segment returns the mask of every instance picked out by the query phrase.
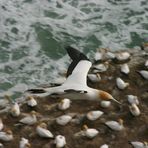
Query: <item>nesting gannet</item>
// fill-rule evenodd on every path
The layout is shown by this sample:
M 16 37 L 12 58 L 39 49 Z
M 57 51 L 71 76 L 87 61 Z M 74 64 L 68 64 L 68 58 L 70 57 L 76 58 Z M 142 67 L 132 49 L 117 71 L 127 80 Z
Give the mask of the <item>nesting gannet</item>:
M 131 104 L 134 104 L 139 105 L 139 101 L 137 96 L 133 95 L 127 95 L 128 102 Z
M 148 60 L 146 60 L 144 65 L 146 65 L 144 66 L 148 68 Z
M 83 126 L 84 130 L 83 128 L 84 133 L 84 137 L 85 136 L 89 138 L 93 138 L 98 135 L 99 131 L 93 128 L 88 128 L 87 125 L 85 125 Z
M 59 104 L 58 103 L 58 108 L 61 110 L 65 110 L 69 108 L 70 106 L 71 101 L 67 98 L 63 98 L 65 99 L 61 100 Z
M 123 120 L 121 119 L 120 118 L 119 122 L 113 121 L 109 121 L 105 122 L 105 126 L 106 125 L 113 130 L 118 131 L 119 131 L 123 130 L 124 126 L 123 125 Z
M 98 73 L 96 74 L 88 74 L 88 78 L 89 78 L 91 82 L 96 83 L 100 81 L 101 79 L 100 74 Z
M 139 71 L 139 72 L 144 79 L 148 80 L 148 71 L 144 70 L 143 70 Z
M 118 88 L 122 90 L 129 86 L 129 83 L 124 82 L 121 78 L 118 77 L 116 80 L 116 84 Z
M 99 52 L 96 52 L 94 57 L 95 61 L 99 61 L 103 59 L 103 53 Z
M 133 116 L 139 116 L 140 114 L 140 110 L 136 104 L 131 104 L 133 105 L 129 106 L 130 111 Z
M 110 147 L 106 144 L 104 144 L 99 147 L 101 148 L 108 148 Z
M 56 118 L 56 123 L 60 125 L 65 125 L 71 121 L 72 119 L 72 117 L 68 115 L 63 115 Z
M 94 111 L 89 111 L 86 115 L 87 119 L 92 120 L 92 121 L 96 120 L 104 114 L 102 111 L 96 110 Z
M 98 135 L 99 131 L 93 128 L 88 128 L 87 125 L 84 125 L 83 127 L 83 131 L 82 129 L 81 131 L 74 134 L 75 137 L 79 137 L 83 136 L 87 137 L 91 139 Z
M 100 107 L 107 108 L 111 105 L 111 102 L 109 101 L 101 101 L 100 105 L 102 106 Z
M 126 52 L 121 52 L 116 54 L 116 59 L 119 61 L 124 61 L 129 59 L 130 57 L 130 53 Z
M 35 97 L 29 96 L 28 96 L 27 100 L 27 104 L 28 106 L 33 107 L 37 106 L 37 101 L 33 98 Z
M 84 100 L 86 99 L 89 100 L 113 100 L 119 103 L 118 101 L 113 98 L 110 94 L 104 91 L 95 89 L 87 86 L 87 74 L 92 64 L 89 60 L 84 54 L 73 48 L 68 46 L 67 51 L 69 55 L 72 59 L 73 60 L 68 69 L 67 74 L 67 78 L 65 82 L 61 85 L 56 87 L 44 88 L 29 89 L 27 92 L 33 93 L 37 95 L 44 96 L 50 96 L 64 98 Z
M 5 132 L 3 131 L 0 132 L 0 140 L 5 141 L 9 141 L 13 140 L 13 134 L 11 130 L 6 130 Z
M 24 124 L 31 125 L 35 124 L 37 121 L 36 113 L 37 114 L 35 111 L 32 111 L 30 114 L 23 118 L 18 122 L 20 122 Z
M 56 144 L 56 148 L 62 148 L 66 145 L 66 141 L 65 137 L 61 135 L 57 135 L 55 138 L 54 143 Z
M 53 138 L 54 137 L 52 133 L 47 129 L 47 124 L 42 122 L 43 123 L 41 123 L 36 127 L 36 131 L 37 133 L 40 137 L 49 138 Z
M 121 66 L 121 72 L 125 74 L 129 74 L 130 70 L 128 64 L 124 64 L 122 65 Z
M 106 63 L 103 63 L 96 65 L 93 66 L 94 69 L 93 72 L 103 72 L 107 71 L 108 67 L 109 67 L 109 63 L 108 62 L 104 62 Z
M 0 132 L 4 127 L 4 125 L 1 118 L 0 119 Z
M 20 143 L 19 144 L 19 148 L 31 148 L 31 143 L 30 145 L 29 140 L 23 137 L 22 136 Z
M 148 143 L 146 142 L 132 141 L 134 142 L 130 142 L 133 147 L 136 148 L 148 148 Z
M 11 115 L 14 117 L 18 117 L 20 114 L 20 108 L 18 103 L 16 102 L 13 104 L 12 105 L 10 111 Z

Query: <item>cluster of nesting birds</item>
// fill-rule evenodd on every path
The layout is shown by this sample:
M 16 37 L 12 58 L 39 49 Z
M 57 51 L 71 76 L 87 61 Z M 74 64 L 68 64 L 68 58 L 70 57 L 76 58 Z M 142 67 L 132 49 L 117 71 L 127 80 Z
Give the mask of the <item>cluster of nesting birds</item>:
M 29 126 L 36 125 L 36 129 L 35 133 L 39 136 L 43 138 L 49 138 L 54 139 L 54 143 L 56 148 L 66 147 L 66 139 L 64 135 L 54 135 L 48 128 L 47 122 L 53 122 L 59 125 L 64 126 L 70 122 L 79 123 L 82 118 L 74 113 L 65 114 L 60 116 L 56 118 L 50 119 L 46 118 L 42 119 L 42 115 L 39 113 L 34 111 L 33 108 L 38 105 L 36 98 L 33 96 L 25 96 L 25 101 L 21 102 L 17 101 L 12 101 L 9 96 L 5 96 L 6 99 L 0 100 L 0 108 L 7 107 L 0 112 L 0 113 L 7 112 L 13 117 L 17 119 L 21 115 L 25 116 L 19 120 L 15 126 Z M 94 64 L 92 69 L 92 73 L 88 74 L 88 79 L 92 82 L 96 83 L 100 81 L 101 77 L 99 73 L 107 71 L 109 67 L 109 60 L 115 60 L 122 63 L 121 66 L 121 72 L 127 75 L 131 72 L 127 62 L 130 58 L 130 53 L 125 51 L 117 53 L 113 53 L 107 50 L 101 49 L 95 55 L 95 61 L 105 61 L 104 63 Z M 14 135 L 11 129 L 7 129 L 7 125 L 3 122 L 2 118 L 0 118 L 0 148 L 5 147 L 5 142 L 8 142 L 14 140 Z M 129 110 L 133 116 L 140 116 L 141 112 L 138 106 L 139 105 L 139 101 L 137 96 L 131 94 L 126 96 L 129 103 Z M 99 134 L 99 130 L 92 128 L 87 127 L 87 125 L 84 125 L 81 131 L 76 132 L 74 135 L 76 137 L 87 137 L 91 139 Z M 121 131 L 125 128 L 122 119 L 117 120 L 119 121 L 108 121 L 103 123 L 111 129 L 115 131 Z M 49 107 L 49 109 L 56 107 L 60 110 L 64 111 L 70 109 L 71 102 L 68 98 L 64 98 L 59 102 L 55 105 Z M 93 121 L 98 120 L 105 113 L 99 110 L 93 110 L 88 112 L 84 115 L 88 120 Z M 121 90 L 126 89 L 130 84 L 124 81 L 121 77 L 116 77 L 116 86 Z M 24 137 L 20 137 L 19 148 L 30 148 L 31 144 L 28 139 Z M 132 141 L 134 142 L 130 142 L 134 148 L 148 148 L 147 142 Z M 28 114 L 22 113 L 20 108 L 23 104 L 27 104 L 33 110 Z M 148 80 L 148 70 L 140 70 L 139 73 L 145 80 Z M 111 101 L 101 101 L 100 104 L 102 108 L 107 108 L 111 105 Z M 110 145 L 104 144 L 99 148 L 108 148 Z M 148 59 L 145 62 L 145 69 L 148 69 Z M 42 120 L 37 121 L 39 116 Z M 106 58 L 108 61 L 106 62 Z M 9 105 L 5 106 L 9 103 Z

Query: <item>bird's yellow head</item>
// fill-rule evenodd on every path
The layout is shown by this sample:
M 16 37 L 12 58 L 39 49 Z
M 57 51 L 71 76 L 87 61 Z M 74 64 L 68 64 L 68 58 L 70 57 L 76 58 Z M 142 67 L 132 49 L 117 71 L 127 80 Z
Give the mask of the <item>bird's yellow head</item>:
M 118 103 L 118 104 L 122 104 L 121 103 L 112 97 L 113 96 L 108 93 L 104 91 L 99 91 L 99 99 L 101 99 L 103 101 L 111 101 L 112 100 Z

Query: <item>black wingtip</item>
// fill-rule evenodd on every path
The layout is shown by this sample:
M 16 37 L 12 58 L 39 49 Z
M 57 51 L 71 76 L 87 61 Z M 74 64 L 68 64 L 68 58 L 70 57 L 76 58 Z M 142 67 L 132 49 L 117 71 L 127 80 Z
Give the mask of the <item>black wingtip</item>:
M 74 48 L 70 46 L 68 46 L 64 48 L 66 49 L 66 50 L 69 56 L 70 56 L 73 61 L 74 61 L 77 60 L 75 61 L 85 60 L 89 60 L 86 55 L 85 55 L 77 49 Z
M 44 93 L 47 92 L 43 89 L 30 89 L 25 92 L 28 92 L 34 94 L 40 93 Z

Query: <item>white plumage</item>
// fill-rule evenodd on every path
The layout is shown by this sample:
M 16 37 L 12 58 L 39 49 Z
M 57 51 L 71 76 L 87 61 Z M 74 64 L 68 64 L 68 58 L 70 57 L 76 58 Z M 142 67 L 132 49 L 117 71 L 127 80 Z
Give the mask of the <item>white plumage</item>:
M 102 106 L 100 107 L 107 108 L 111 105 L 111 101 L 101 101 L 100 105 Z
M 131 104 L 133 105 L 129 106 L 130 111 L 133 116 L 139 116 L 140 114 L 140 110 L 136 104 Z
M 92 111 L 88 112 L 86 116 L 87 116 L 88 119 L 93 121 L 96 120 L 103 115 L 103 112 L 98 110 L 94 111 Z
M 20 122 L 24 124 L 31 125 L 35 124 L 37 121 L 36 113 L 32 111 L 31 114 L 30 114 L 27 116 L 23 118 L 18 122 Z
M 56 144 L 56 148 L 62 148 L 66 145 L 66 141 L 65 137 L 61 135 L 57 135 L 55 138 L 54 143 Z
M 84 129 L 82 134 L 87 137 L 92 139 L 93 138 L 98 135 L 99 131 L 93 128 L 88 128 L 85 124 L 83 127 Z
M 118 77 L 116 80 L 116 84 L 118 88 L 122 90 L 126 88 L 128 85 L 129 87 L 129 83 L 124 82 L 121 78 Z
M 143 70 L 139 71 L 139 72 L 143 78 L 146 78 L 144 79 L 148 80 L 148 71 L 144 70 Z
M 56 118 L 56 123 L 60 125 L 65 125 L 71 121 L 72 117 L 68 115 L 63 115 Z
M 37 133 L 40 137 L 49 138 L 53 138 L 54 137 L 52 133 L 47 129 L 47 125 L 44 123 L 42 123 L 36 127 L 36 131 Z
M 67 98 L 63 99 L 58 105 L 58 108 L 61 110 L 65 110 L 69 108 L 70 106 L 71 101 L 68 99 Z
M 147 143 L 143 143 L 138 141 L 134 141 L 130 143 L 132 144 L 131 145 L 135 148 L 148 148 L 148 144 Z
M 100 148 L 108 148 L 110 147 L 106 144 L 102 144 L 104 145 L 100 146 Z
M 96 83 L 100 81 L 101 79 L 100 75 L 99 74 L 99 73 L 95 74 L 88 74 L 88 78 L 93 82 Z
M 139 105 L 139 101 L 137 96 L 131 95 L 127 95 L 128 102 L 131 104 L 134 104 Z
M 146 60 L 145 63 L 145 67 L 147 67 L 148 69 L 148 60 Z
M 129 74 L 130 70 L 128 65 L 127 64 L 123 64 L 122 66 L 121 64 L 121 72 L 125 74 Z
M 20 108 L 18 103 L 16 101 L 12 106 L 10 110 L 11 115 L 14 117 L 18 117 L 20 114 Z
M 2 132 L 1 130 L 0 135 L 0 140 L 5 141 L 9 141 L 13 140 L 13 135 L 11 130 L 7 130 L 6 132 Z
M 0 117 L 0 132 L 4 127 L 4 125 L 2 119 Z
M 113 121 L 109 121 L 105 122 L 105 126 L 106 125 L 113 130 L 118 131 L 119 131 L 123 130 L 124 126 L 123 125 L 123 121 L 121 119 L 119 122 Z
M 37 106 L 37 101 L 31 96 L 30 95 L 27 99 L 27 105 L 31 107 L 33 107 Z
M 27 139 L 23 137 L 22 136 L 20 143 L 19 144 L 19 148 L 30 148 L 31 146 L 28 139 Z
M 116 54 L 116 59 L 120 61 L 128 60 L 130 57 L 130 53 L 126 52 L 121 52 Z

